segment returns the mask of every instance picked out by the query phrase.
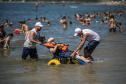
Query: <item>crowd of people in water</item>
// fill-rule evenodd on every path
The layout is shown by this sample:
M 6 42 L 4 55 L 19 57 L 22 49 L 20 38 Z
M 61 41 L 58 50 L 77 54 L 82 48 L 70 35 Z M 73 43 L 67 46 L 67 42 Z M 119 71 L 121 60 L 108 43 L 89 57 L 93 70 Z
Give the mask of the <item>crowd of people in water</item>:
M 43 17 L 32 19 L 31 18 L 24 21 L 19 21 L 19 24 L 20 28 L 13 29 L 13 31 L 12 32 L 7 34 L 6 31 L 5 32 L 7 26 L 11 27 L 12 29 L 14 24 L 9 20 L 7 19 L 3 21 L 5 22 L 0 23 L 0 48 L 7 49 L 11 48 L 10 46 L 11 40 L 15 35 L 16 34 L 21 34 L 21 33 L 25 35 L 25 40 L 23 49 L 22 54 L 22 59 L 25 60 L 26 60 L 29 55 L 31 59 L 38 59 L 36 44 L 39 44 L 48 48 L 53 55 L 52 59 L 57 58 L 59 59 L 64 58 L 69 58 L 71 63 L 73 62 L 72 59 L 75 58 L 80 59 L 88 63 L 92 62 L 94 60 L 92 56 L 92 54 L 94 50 L 98 45 L 100 42 L 100 35 L 87 26 L 90 26 L 92 23 L 92 21 L 95 21 L 97 23 L 104 24 L 108 25 L 108 31 L 111 32 L 118 32 L 116 31 L 122 32 L 124 31 L 124 27 L 122 23 L 123 22 L 118 21 L 117 17 L 116 19 L 117 14 L 120 18 L 122 14 L 126 13 L 126 11 L 116 11 L 114 12 L 95 13 L 85 14 L 76 13 L 74 16 L 76 21 L 83 25 L 88 27 L 86 29 L 84 28 L 75 28 L 75 32 L 74 36 L 79 36 L 80 38 L 80 43 L 74 51 L 73 49 L 73 51 L 69 49 L 69 44 L 64 43 L 60 43 L 56 42 L 55 38 L 51 37 L 46 40 L 46 35 L 44 38 L 43 36 L 41 37 L 39 32 L 43 29 L 44 25 L 43 27 L 42 23 L 47 23 L 47 26 L 51 27 L 51 26 L 53 22 L 46 17 Z M 70 27 L 68 26 L 74 23 L 66 16 L 60 17 L 59 24 L 64 28 Z M 36 22 L 33 28 L 31 29 L 27 23 L 28 22 L 33 22 L 31 21 L 36 21 Z M 84 49 L 84 55 L 80 56 L 80 52 L 85 44 L 86 41 L 88 41 L 88 43 Z M 97 16 L 98 17 L 102 18 L 100 20 L 96 20 Z M 0 19 L 2 19 L 1 17 Z

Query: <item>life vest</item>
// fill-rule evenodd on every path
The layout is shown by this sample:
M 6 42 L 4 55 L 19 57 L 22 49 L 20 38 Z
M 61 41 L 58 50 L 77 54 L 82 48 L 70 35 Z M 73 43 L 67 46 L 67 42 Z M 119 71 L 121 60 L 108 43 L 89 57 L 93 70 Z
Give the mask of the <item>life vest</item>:
M 54 48 L 56 44 L 50 43 L 46 42 L 48 43 L 44 43 L 43 45 L 48 48 Z
M 65 52 L 68 50 L 69 45 L 64 44 L 60 44 L 59 49 Z M 48 43 L 49 42 L 43 44 L 43 45 L 48 48 L 53 48 L 58 44 Z
M 59 48 L 60 49 L 65 52 L 68 50 L 69 45 L 61 44 Z

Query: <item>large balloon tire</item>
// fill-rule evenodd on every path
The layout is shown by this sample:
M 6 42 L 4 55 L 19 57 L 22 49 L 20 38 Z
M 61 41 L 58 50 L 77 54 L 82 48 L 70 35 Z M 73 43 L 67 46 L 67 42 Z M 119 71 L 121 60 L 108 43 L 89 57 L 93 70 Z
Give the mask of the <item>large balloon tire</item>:
M 59 60 L 57 59 L 51 59 L 48 63 L 48 65 L 60 65 L 61 64 Z

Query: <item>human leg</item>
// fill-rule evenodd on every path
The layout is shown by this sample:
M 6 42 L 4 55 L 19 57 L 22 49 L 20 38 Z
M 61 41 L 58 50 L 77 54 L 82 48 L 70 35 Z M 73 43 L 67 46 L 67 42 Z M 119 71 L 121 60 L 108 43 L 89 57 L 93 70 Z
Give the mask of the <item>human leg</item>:
M 38 57 L 37 50 L 36 48 L 31 48 L 30 51 L 30 58 L 32 59 L 36 59 L 37 61 Z
M 99 43 L 100 42 L 94 40 L 88 43 L 88 44 L 84 49 L 84 57 L 93 61 L 94 60 L 92 56 L 90 55 L 92 54 L 94 50 L 97 46 Z
M 26 60 L 26 59 L 29 54 L 29 48 L 24 47 L 23 50 L 22 55 L 22 59 L 25 60 Z
M 109 32 L 112 32 L 112 28 L 111 29 L 110 27 Z

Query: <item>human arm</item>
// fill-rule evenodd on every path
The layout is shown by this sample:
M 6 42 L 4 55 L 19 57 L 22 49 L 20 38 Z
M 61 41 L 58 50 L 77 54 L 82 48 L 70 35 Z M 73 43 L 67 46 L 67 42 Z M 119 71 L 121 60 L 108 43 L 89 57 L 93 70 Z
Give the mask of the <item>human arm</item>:
M 30 41 L 34 43 L 40 44 L 42 43 L 38 40 L 33 38 L 35 35 L 35 33 L 34 32 L 30 32 Z
M 4 39 L 0 39 L 0 43 L 6 40 Z
M 85 35 L 81 37 L 81 40 L 78 46 L 71 55 L 72 57 L 75 56 L 76 53 L 78 52 L 79 53 L 86 41 L 86 39 L 89 34 L 88 33 L 86 34 Z
M 25 32 L 29 30 L 28 25 L 24 24 L 22 24 L 21 28 L 21 32 L 25 33 Z
M 57 44 L 54 48 L 50 48 L 50 52 L 55 53 L 58 47 Z

